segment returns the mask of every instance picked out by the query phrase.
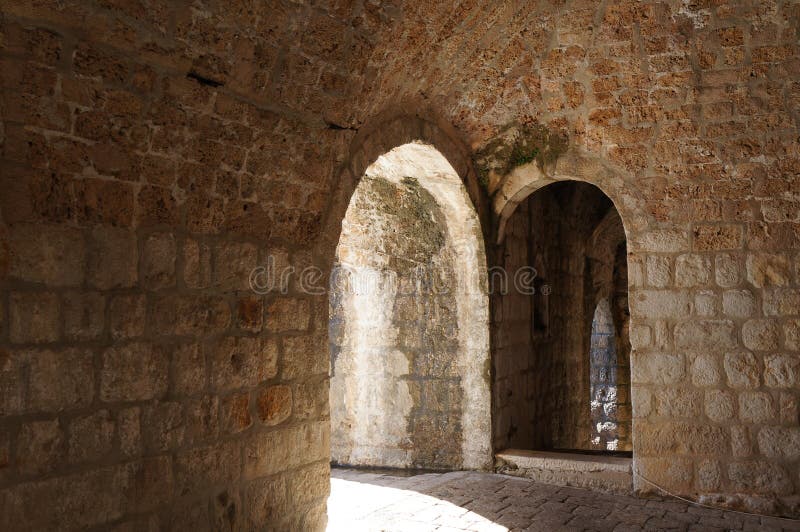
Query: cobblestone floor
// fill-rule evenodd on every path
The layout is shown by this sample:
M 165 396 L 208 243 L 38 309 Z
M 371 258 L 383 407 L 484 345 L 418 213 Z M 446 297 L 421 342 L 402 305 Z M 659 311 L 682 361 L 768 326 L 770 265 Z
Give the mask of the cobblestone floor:
M 617 531 L 640 530 L 691 530 L 703 531 L 748 530 L 756 531 L 800 530 L 800 522 L 759 517 L 696 507 L 679 501 L 610 495 L 574 488 L 552 486 L 523 479 L 488 473 L 461 472 L 399 476 L 395 473 L 369 472 L 335 468 L 331 474 L 331 493 L 328 504 L 329 522 L 328 531 L 453 531 L 457 530 L 484 531 L 529 530 L 533 531 L 584 530 Z

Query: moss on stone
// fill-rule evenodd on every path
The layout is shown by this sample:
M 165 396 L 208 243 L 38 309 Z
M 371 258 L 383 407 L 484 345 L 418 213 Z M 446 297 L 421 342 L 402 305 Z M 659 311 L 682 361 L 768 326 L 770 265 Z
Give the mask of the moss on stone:
M 564 132 L 551 130 L 537 122 L 529 122 L 521 123 L 516 121 L 506 125 L 498 131 L 497 135 L 475 154 L 474 160 L 478 173 L 480 184 L 488 189 L 490 178 L 493 174 L 501 176 L 507 175 L 515 168 L 532 162 L 537 161 L 542 168 L 558 159 L 567 150 L 568 140 Z

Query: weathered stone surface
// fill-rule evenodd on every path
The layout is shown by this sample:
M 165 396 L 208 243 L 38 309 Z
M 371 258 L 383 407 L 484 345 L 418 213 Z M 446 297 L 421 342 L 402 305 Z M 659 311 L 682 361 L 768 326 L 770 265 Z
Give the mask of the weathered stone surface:
M 728 474 L 736 489 L 745 492 L 752 492 L 760 494 L 786 494 L 791 492 L 791 480 L 785 470 L 776 464 L 763 461 L 754 461 L 750 462 L 732 462 L 728 468 Z
M 722 302 L 723 313 L 734 318 L 747 318 L 753 316 L 756 309 L 756 303 L 755 298 L 751 291 L 747 290 L 728 290 L 723 293 Z
M 267 308 L 266 324 L 267 330 L 274 332 L 295 331 L 307 330 L 310 322 L 310 306 L 309 301 L 304 299 L 284 298 L 279 298 L 270 303 Z
M 148 317 L 148 327 L 158 335 L 169 336 L 175 335 L 182 336 L 189 336 L 201 334 L 211 334 L 221 332 L 228 328 L 231 318 L 231 310 L 227 301 L 220 297 L 187 296 L 165 295 L 157 298 L 152 304 L 150 313 Z
M 173 233 L 157 233 L 145 238 L 140 268 L 143 284 L 146 288 L 155 290 L 167 287 L 174 286 L 176 278 L 175 274 L 176 264 L 176 243 Z
M 71 463 L 77 463 L 102 459 L 106 457 L 113 451 L 116 423 L 109 411 L 104 409 L 89 415 L 79 417 L 71 421 L 68 428 L 69 435 L 68 448 L 68 458 Z
M 724 367 L 727 377 L 728 385 L 734 388 L 755 388 L 759 386 L 760 382 L 760 368 L 753 354 L 749 352 L 734 352 L 732 353 L 726 353 L 724 357 Z
M 717 385 L 720 381 L 720 373 L 719 364 L 716 356 L 705 354 L 700 354 L 695 357 L 691 365 L 691 369 L 692 383 L 696 386 L 703 387 Z
M 767 355 L 764 359 L 764 382 L 766 386 L 773 388 L 794 388 L 800 381 L 800 356 L 794 355 L 776 354 L 778 355 Z
M 188 343 L 165 347 L 167 351 L 171 352 L 171 361 L 172 373 L 174 380 L 174 392 L 179 395 L 194 395 L 206 389 L 207 385 L 207 379 L 206 360 L 201 346 L 195 343 Z
M 742 325 L 742 336 L 743 344 L 749 349 L 759 351 L 765 351 L 777 349 L 779 345 L 779 328 L 777 322 L 770 320 L 749 320 Z
M 17 456 L 17 466 L 23 475 L 39 475 L 49 473 L 60 467 L 64 460 L 66 448 L 66 439 L 57 419 L 46 421 L 37 421 L 26 423 L 20 428 L 19 440 L 20 450 Z
M 135 342 L 106 349 L 102 355 L 102 369 L 100 375 L 100 399 L 107 402 L 148 400 L 161 397 L 167 392 L 167 381 L 169 360 L 166 352 L 147 343 Z
M 746 423 L 763 423 L 772 421 L 775 417 L 776 410 L 773 398 L 769 394 L 762 392 L 739 392 L 739 418 Z
M 646 318 L 676 318 L 685 317 L 689 312 L 689 298 L 688 293 L 672 291 L 637 290 L 633 293 L 630 301 L 631 305 L 631 311 L 637 315 Z
M 711 273 L 711 263 L 709 259 L 702 255 L 687 255 L 677 256 L 675 264 L 675 284 L 680 287 L 691 287 L 704 285 L 708 283 Z
M 257 337 L 225 337 L 217 342 L 212 351 L 211 366 L 211 372 L 212 386 L 218 390 L 230 390 L 255 386 L 277 375 L 277 346 L 275 341 Z
M 25 225 L 16 225 L 9 230 L 8 245 L 14 251 L 10 256 L 8 275 L 26 282 L 39 283 L 51 286 L 77 286 L 81 284 L 86 274 L 85 263 L 86 245 L 82 234 L 79 230 L 65 227 L 60 227 Z
M 258 250 L 255 245 L 248 243 L 225 243 L 215 249 L 214 274 L 214 286 L 224 290 L 246 290 L 250 288 L 249 281 L 252 270 L 258 265 Z
M 4 370 L 0 373 L 0 413 L 7 415 L 40 412 L 55 412 L 86 407 L 91 403 L 94 395 L 94 384 L 92 368 L 92 355 L 90 351 L 76 348 L 70 348 L 59 350 L 18 350 L 0 351 L 0 361 Z
M 785 458 L 790 460 L 794 460 L 800 457 L 800 427 L 764 427 L 759 430 L 757 439 L 759 448 L 761 452 L 764 456 Z
M 46 343 L 58 341 L 61 335 L 61 309 L 58 296 L 54 293 L 38 292 L 13 292 L 9 298 L 9 305 L 10 327 L 9 334 L 11 342 L 23 344 L 28 343 Z
M 144 295 L 119 295 L 113 297 L 110 302 L 109 315 L 111 337 L 115 339 L 124 339 L 135 338 L 143 335 L 145 331 L 146 317 L 146 299 Z
M 63 304 L 64 336 L 69 340 L 84 341 L 96 339 L 103 334 L 105 323 L 106 299 L 102 294 L 95 292 L 82 293 L 70 292 L 62 298 Z
M 768 254 L 752 254 L 748 255 L 746 264 L 747 272 L 747 279 L 754 287 L 775 286 L 785 286 L 789 284 L 790 276 L 790 270 L 788 258 L 782 255 Z
M 680 382 L 685 374 L 685 361 L 683 356 L 669 353 L 634 353 L 631 362 L 632 366 L 631 377 L 632 383 L 655 384 L 668 384 Z
M 290 387 L 285 385 L 275 385 L 259 392 L 257 399 L 257 406 L 258 416 L 261 421 L 267 425 L 276 425 L 286 420 L 291 415 L 292 409 L 292 391 Z
M 734 395 L 730 392 L 719 390 L 708 390 L 705 394 L 705 412 L 709 419 L 718 423 L 722 423 L 732 418 L 735 412 L 735 406 Z
M 675 327 L 675 343 L 678 348 L 699 349 L 705 349 L 716 351 L 727 349 L 736 346 L 737 342 L 734 333 L 734 324 L 727 320 L 695 320 L 678 323 Z
M 138 277 L 137 269 L 138 259 L 138 249 L 135 235 L 125 230 L 99 226 L 93 230 L 90 250 L 88 260 L 88 279 L 92 287 L 102 290 L 131 287 L 137 283 Z

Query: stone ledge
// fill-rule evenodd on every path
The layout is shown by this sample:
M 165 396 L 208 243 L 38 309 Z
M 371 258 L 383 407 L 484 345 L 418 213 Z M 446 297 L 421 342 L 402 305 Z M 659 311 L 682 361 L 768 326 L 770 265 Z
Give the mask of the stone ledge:
M 496 472 L 509 475 L 523 477 L 550 484 L 588 488 L 600 491 L 622 494 L 632 494 L 632 458 L 623 457 L 511 449 L 506 449 L 496 454 Z

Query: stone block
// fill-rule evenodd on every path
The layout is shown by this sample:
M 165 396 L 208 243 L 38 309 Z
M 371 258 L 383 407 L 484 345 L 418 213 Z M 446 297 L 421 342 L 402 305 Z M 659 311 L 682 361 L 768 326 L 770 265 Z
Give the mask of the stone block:
M 175 269 L 176 265 L 176 246 L 175 237 L 170 233 L 156 233 L 147 237 L 144 242 L 140 269 L 142 278 L 142 283 L 147 289 L 156 290 L 174 286 L 176 281 Z
M 796 351 L 800 351 L 800 320 L 796 319 L 789 319 L 784 322 L 783 331 L 784 329 L 784 347 L 789 350 Z
M 70 463 L 101 462 L 113 451 L 115 431 L 116 424 L 114 419 L 108 410 L 103 409 L 91 414 L 75 418 L 69 424 L 68 430 L 69 434 L 68 457 Z
M 800 384 L 800 356 L 796 355 L 780 354 L 765 355 L 764 362 L 764 381 L 765 385 L 771 388 L 793 388 Z
M 71 292 L 63 296 L 64 334 L 68 340 L 79 341 L 86 341 L 96 339 L 104 333 L 106 301 L 102 294 L 97 292 Z
M 778 349 L 780 341 L 780 329 L 777 322 L 773 320 L 758 319 L 760 320 L 749 320 L 743 324 L 741 333 L 743 343 L 748 349 L 756 351 L 766 351 Z
M 742 247 L 743 235 L 743 228 L 738 225 L 700 225 L 693 228 L 693 248 L 695 251 L 728 250 L 738 249 Z
M 327 462 L 320 464 L 314 464 L 293 472 L 287 479 L 287 487 L 288 499 L 291 504 L 301 507 L 315 500 L 320 499 L 329 493 L 330 489 L 330 484 L 329 480 L 330 472 L 330 466 Z
M 739 419 L 745 423 L 764 423 L 773 421 L 777 415 L 773 398 L 768 393 L 762 392 L 739 392 Z
M 636 352 L 632 354 L 631 367 L 631 380 L 633 384 L 672 384 L 680 382 L 683 378 L 685 374 L 685 361 L 683 355 L 672 353 L 644 353 Z
M 252 424 L 252 417 L 250 413 L 250 397 L 249 393 L 241 393 L 237 394 L 233 394 L 223 399 L 221 405 L 221 426 L 222 430 L 228 433 L 238 433 L 249 428 Z
M 255 387 L 268 379 L 275 377 L 277 373 L 277 345 L 275 340 L 257 337 L 226 337 L 219 340 L 213 349 L 211 363 L 212 386 L 217 390 L 221 391 Z
M 784 469 L 777 464 L 764 461 L 749 461 L 745 462 L 731 462 L 728 467 L 728 476 L 735 490 L 742 492 L 769 495 L 784 495 L 792 492 L 792 480 Z
M 224 290 L 231 290 L 244 291 L 250 289 L 250 274 L 258 265 L 258 249 L 255 245 L 248 243 L 224 242 L 215 249 L 214 264 L 214 286 Z
M 709 290 L 703 290 L 695 293 L 694 303 L 695 315 L 702 317 L 714 317 L 717 313 L 718 299 L 716 294 Z
M 24 475 L 42 475 L 53 471 L 63 465 L 66 448 L 66 439 L 57 419 L 43 421 L 34 421 L 22 424 L 18 437 L 18 447 L 16 464 L 20 472 Z
M 738 318 L 747 318 L 754 315 L 756 308 L 756 301 L 752 292 L 748 290 L 728 290 L 723 293 L 722 302 L 723 313 L 729 317 Z
M 656 415 L 659 416 L 673 418 L 688 418 L 695 419 L 700 413 L 703 402 L 703 397 L 702 392 L 688 389 L 681 389 L 669 388 L 671 389 L 656 390 L 654 395 L 656 408 Z
M 88 278 L 92 287 L 103 290 L 132 287 L 136 285 L 138 277 L 137 273 L 138 251 L 136 236 L 133 232 L 110 227 L 98 226 L 92 232 L 92 244 L 89 255 L 88 264 Z
M 736 346 L 737 342 L 734 332 L 734 323 L 728 320 L 694 320 L 692 321 L 685 321 L 677 324 L 674 331 L 675 343 L 678 348 L 717 351 L 727 349 Z
M 292 390 L 290 386 L 284 385 L 275 385 L 260 391 L 257 398 L 257 411 L 259 419 L 266 425 L 277 425 L 288 419 L 292 412 Z
M 188 396 L 195 395 L 207 389 L 207 377 L 205 357 L 201 348 L 197 343 L 186 343 L 165 347 L 171 354 L 171 363 L 174 382 L 172 391 L 178 396 Z
M 630 299 L 631 311 L 636 318 L 652 318 L 656 319 L 665 318 L 680 318 L 688 315 L 690 308 L 690 302 L 688 293 L 681 291 L 659 290 L 636 290 Z
M 263 323 L 263 319 L 264 307 L 262 298 L 256 296 L 254 297 L 248 297 L 240 298 L 237 303 L 236 312 L 237 325 L 240 330 L 252 332 L 257 332 L 261 330 Z
M 754 355 L 749 352 L 731 352 L 724 355 L 724 367 L 727 378 L 728 385 L 733 388 L 757 388 L 760 383 L 760 367 Z
M 705 285 L 709 282 L 711 274 L 711 264 L 710 259 L 703 255 L 685 254 L 677 257 L 675 263 L 675 284 L 679 287 L 692 287 Z
M 94 386 L 92 364 L 92 353 L 87 350 L 73 348 L 57 350 L 0 350 L 0 360 L 3 370 L 0 374 L 0 415 L 16 415 L 25 413 L 56 412 L 85 407 L 92 402 Z
M 186 239 L 183 248 L 183 277 L 184 283 L 187 288 L 196 289 L 205 288 L 211 285 L 211 249 L 207 244 L 190 239 Z
M 236 481 L 239 477 L 241 469 L 241 450 L 239 442 L 232 441 L 180 452 L 175 458 L 175 469 L 176 487 L 180 493 L 187 494 L 205 491 L 206 486 L 227 484 Z
M 713 386 L 719 383 L 720 379 L 720 373 L 718 361 L 718 357 L 708 354 L 700 354 L 695 356 L 691 364 L 691 374 L 692 382 L 695 386 L 702 387 Z
M 735 256 L 728 254 L 718 254 L 715 258 L 715 279 L 718 286 L 725 288 L 735 287 L 739 284 L 741 280 L 739 264 Z
M 765 316 L 778 316 L 783 317 L 796 316 L 800 315 L 800 289 L 780 288 L 766 288 L 762 291 L 763 311 Z
M 759 430 L 757 439 L 760 452 L 766 457 L 793 460 L 800 458 L 800 427 L 784 427 L 768 426 L 763 427 Z
M 136 342 L 112 347 L 105 350 L 102 355 L 102 368 L 100 374 L 100 399 L 106 402 L 150 400 L 163 397 L 167 390 L 169 362 L 168 355 L 163 349 L 158 349 L 147 343 Z
M 782 255 L 764 253 L 748 254 L 746 264 L 747 280 L 754 286 L 758 288 L 769 286 L 786 286 L 790 283 L 791 275 L 790 263 L 787 257 Z
M 231 318 L 231 312 L 228 302 L 221 297 L 205 296 L 171 295 L 166 295 L 157 297 L 152 305 L 148 323 L 152 331 L 161 336 L 191 336 L 220 333 L 228 328 Z
M 266 320 L 267 330 L 273 332 L 300 331 L 308 330 L 310 322 L 310 305 L 308 300 L 282 297 L 271 302 L 268 307 Z
M 85 276 L 85 261 L 86 247 L 82 232 L 73 228 L 18 224 L 9 228 L 8 247 L 14 251 L 10 255 L 8 275 L 12 278 L 27 282 L 44 284 L 52 287 L 67 286 L 75 287 L 81 285 Z
M 689 250 L 689 234 L 683 231 L 666 229 L 662 230 L 655 230 L 642 234 L 637 240 L 638 247 L 640 251 L 661 253 L 671 253 L 685 251 Z
M 117 417 L 119 444 L 120 450 L 125 457 L 133 457 L 141 455 L 143 451 L 143 444 L 141 426 L 141 410 L 139 406 L 122 410 L 118 413 Z
M 12 292 L 9 297 L 9 335 L 12 343 L 46 343 L 58 341 L 61 335 L 61 308 L 57 294 L 46 292 Z
M 145 295 L 133 294 L 131 295 L 117 295 L 112 297 L 109 306 L 109 317 L 111 338 L 115 340 L 135 338 L 144 335 L 145 331 L 146 317 L 146 299 Z
M 282 338 L 283 354 L 281 373 L 283 379 L 290 380 L 324 374 L 328 373 L 330 363 L 327 354 L 328 347 L 326 339 L 321 335 L 307 336 L 294 336 Z
M 731 392 L 720 390 L 709 390 L 705 392 L 705 413 L 708 418 L 717 423 L 723 423 L 731 419 L 735 413 L 735 397 Z
M 141 433 L 145 453 L 154 454 L 173 450 L 182 446 L 184 442 L 184 436 L 186 428 L 183 404 L 172 401 L 154 402 L 143 407 L 141 418 Z
M 257 529 L 265 523 L 275 522 L 287 514 L 288 505 L 284 474 L 270 478 L 254 480 L 248 484 L 245 490 L 245 506 L 244 510 L 249 529 Z
M 664 288 L 670 285 L 672 268 L 671 259 L 668 257 L 653 255 L 648 255 L 646 261 L 647 277 L 648 285 L 657 288 Z

